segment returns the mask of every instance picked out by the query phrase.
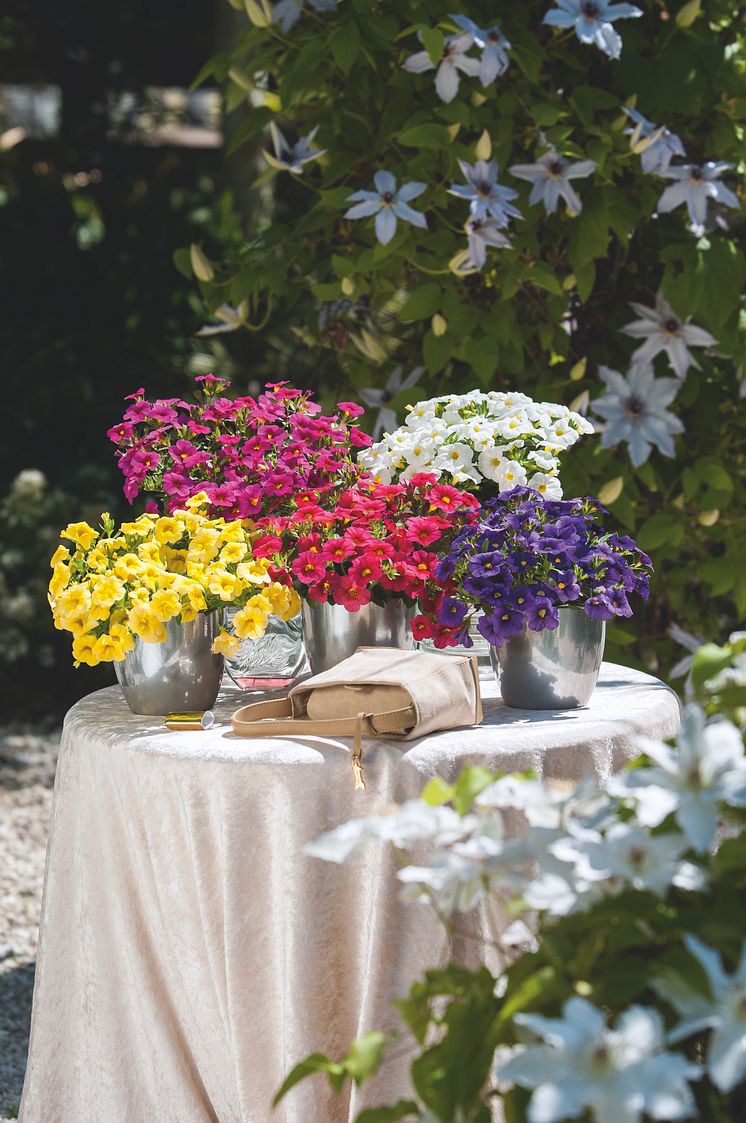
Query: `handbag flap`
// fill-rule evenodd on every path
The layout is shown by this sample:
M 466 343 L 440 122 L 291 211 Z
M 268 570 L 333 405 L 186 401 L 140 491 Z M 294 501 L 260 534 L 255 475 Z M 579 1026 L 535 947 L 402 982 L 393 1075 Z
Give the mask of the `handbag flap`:
M 398 735 L 407 740 L 432 731 L 480 723 L 482 714 L 476 658 L 435 651 L 412 651 L 395 648 L 363 647 L 341 663 L 297 685 L 289 693 L 293 716 L 326 719 L 368 713 L 373 715 L 411 705 L 414 711 L 414 723 Z

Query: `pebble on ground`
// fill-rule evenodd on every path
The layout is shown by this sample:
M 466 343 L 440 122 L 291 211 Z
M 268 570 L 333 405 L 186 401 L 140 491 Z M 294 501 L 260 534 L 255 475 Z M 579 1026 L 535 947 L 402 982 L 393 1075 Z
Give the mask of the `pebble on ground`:
M 15 1119 L 20 1100 L 26 1061 L 36 952 L 53 781 L 59 743 L 59 733 L 47 733 L 20 727 L 0 728 L 0 1119 Z

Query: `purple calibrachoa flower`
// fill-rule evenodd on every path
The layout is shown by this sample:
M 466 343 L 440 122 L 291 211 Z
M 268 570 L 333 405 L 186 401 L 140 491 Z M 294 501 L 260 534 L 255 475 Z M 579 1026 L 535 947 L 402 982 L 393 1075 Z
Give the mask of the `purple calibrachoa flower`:
M 682 204 L 686 204 L 690 220 L 696 232 L 703 230 L 707 217 L 708 199 L 711 198 L 724 205 L 733 208 L 738 208 L 740 204 L 737 196 L 718 179 L 722 173 L 733 168 L 733 164 L 721 161 L 715 162 L 710 161 L 704 164 L 688 164 L 668 168 L 660 175 L 677 181 L 665 189 L 657 204 L 658 213 L 668 213 Z
M 448 193 L 470 202 L 471 212 L 474 218 L 492 218 L 498 227 L 504 227 L 508 225 L 510 218 L 522 218 L 521 212 L 509 203 L 519 194 L 515 190 L 497 183 L 498 167 L 497 161 L 478 160 L 472 165 L 465 161 L 459 159 L 459 165 L 466 179 L 466 184 L 451 184 Z
M 680 320 L 662 296 L 658 293 L 654 308 L 636 303 L 630 305 L 640 318 L 624 326 L 621 330 L 628 335 L 645 340 L 632 355 L 632 362 L 636 364 L 650 363 L 662 350 L 666 352 L 677 376 L 684 379 L 690 366 L 698 366 L 687 346 L 706 347 L 717 345 L 717 341 L 712 335 L 696 325 L 690 324 L 689 319 Z
M 472 35 L 454 35 L 446 38 L 443 55 L 437 67 L 435 82 L 436 91 L 441 100 L 447 103 L 451 102 L 457 94 L 460 82 L 459 71 L 470 76 L 479 76 L 481 68 L 480 60 L 466 55 L 467 51 L 475 44 Z M 427 51 L 423 50 L 408 57 L 402 65 L 405 70 L 412 73 L 422 73 L 436 67 Z
M 607 0 L 556 0 L 558 7 L 547 12 L 543 20 L 545 24 L 567 28 L 574 27 L 578 39 L 583 43 L 596 45 L 611 58 L 620 58 L 623 40 L 613 26 L 613 21 L 623 18 L 633 18 L 642 16 L 642 10 L 628 3 L 611 3 Z
M 501 32 L 497 24 L 485 29 L 480 28 L 474 21 L 463 15 L 450 15 L 451 20 L 464 32 L 472 37 L 476 44 L 482 51 L 480 63 L 479 77 L 482 85 L 487 86 L 506 71 L 509 65 L 508 51 L 512 48 L 510 43 Z
M 601 446 L 607 449 L 623 441 L 628 442 L 632 464 L 637 468 L 648 459 L 653 447 L 657 447 L 667 458 L 675 455 L 673 436 L 684 431 L 683 423 L 665 407 L 673 401 L 680 386 L 678 379 L 666 378 L 656 379 L 652 367 L 643 365 L 633 365 L 626 378 L 620 373 L 604 366 L 599 367 L 599 373 L 607 388 L 607 393 L 591 403 L 593 410 L 606 420 L 601 433 Z
M 419 182 L 408 182 L 397 189 L 395 177 L 389 171 L 379 170 L 374 177 L 375 191 L 358 190 L 349 196 L 347 200 L 356 204 L 345 212 L 345 218 L 356 219 L 376 215 L 375 228 L 377 240 L 384 245 L 388 244 L 394 236 L 397 226 L 397 217 L 419 227 L 427 229 L 427 221 L 424 215 L 408 206 L 408 202 L 421 194 L 426 188 L 426 184 Z
M 663 175 L 667 170 L 673 157 L 680 156 L 685 158 L 686 154 L 681 138 L 666 127 L 656 125 L 635 109 L 624 106 L 623 110 L 634 124 L 631 128 L 625 129 L 625 134 L 631 137 L 630 146 L 639 151 L 638 145 L 649 138 L 649 142 L 640 153 L 642 170 L 647 173 Z
M 537 631 L 557 628 L 562 605 L 576 605 L 592 618 L 603 620 L 632 614 L 627 593 L 634 592 L 647 597 L 652 568 L 649 557 L 628 537 L 605 532 L 600 519 L 605 510 L 593 499 L 545 500 L 531 488 L 517 488 L 481 505 L 477 521 L 458 532 L 447 555 L 441 558 L 436 569 L 436 579 L 447 582 L 451 591 L 444 604 L 442 623 L 468 624 L 467 611 L 476 608 L 483 610 L 476 627 L 490 644 L 500 646 L 527 628 Z
M 582 201 L 570 184 L 571 179 L 587 177 L 592 174 L 597 165 L 594 160 L 585 160 L 573 163 L 558 155 L 556 150 L 552 148 L 534 163 L 513 165 L 507 169 L 513 176 L 533 183 L 529 199 L 530 205 L 542 201 L 548 214 L 554 212 L 557 208 L 560 198 L 564 199 L 568 209 L 578 215 L 582 210 Z

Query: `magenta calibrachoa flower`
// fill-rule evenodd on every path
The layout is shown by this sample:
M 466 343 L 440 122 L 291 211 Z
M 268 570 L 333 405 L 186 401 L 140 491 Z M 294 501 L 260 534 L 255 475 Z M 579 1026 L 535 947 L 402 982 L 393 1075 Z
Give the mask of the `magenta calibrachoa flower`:
M 207 374 L 196 379 L 199 386 L 193 404 L 179 399 L 146 401 L 143 388 L 132 394 L 123 421 L 107 432 L 119 451 L 118 463 L 125 477 L 124 493 L 131 503 L 142 492 L 152 496 L 151 509 L 174 509 L 199 492 L 207 494 L 216 515 L 229 519 L 281 515 L 290 509 L 290 498 L 315 488 L 346 487 L 362 474 L 353 458 L 356 450 L 368 446 L 372 439 L 352 422 L 364 409 L 355 403 L 339 402 L 335 415 L 325 416 L 309 394 L 281 382 L 268 385 L 260 396 L 225 397 L 229 382 Z

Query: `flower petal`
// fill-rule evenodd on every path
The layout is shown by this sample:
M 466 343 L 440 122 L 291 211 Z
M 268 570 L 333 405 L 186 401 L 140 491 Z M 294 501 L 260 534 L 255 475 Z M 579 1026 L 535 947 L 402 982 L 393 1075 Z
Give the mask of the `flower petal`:
M 388 244 L 395 235 L 397 224 L 397 220 L 393 210 L 389 207 L 382 207 L 376 216 L 375 227 L 377 240 L 384 245 Z
M 396 191 L 396 180 L 394 176 L 391 172 L 384 170 L 378 170 L 374 176 L 374 183 L 377 191 L 381 196 L 389 193 L 393 195 Z

